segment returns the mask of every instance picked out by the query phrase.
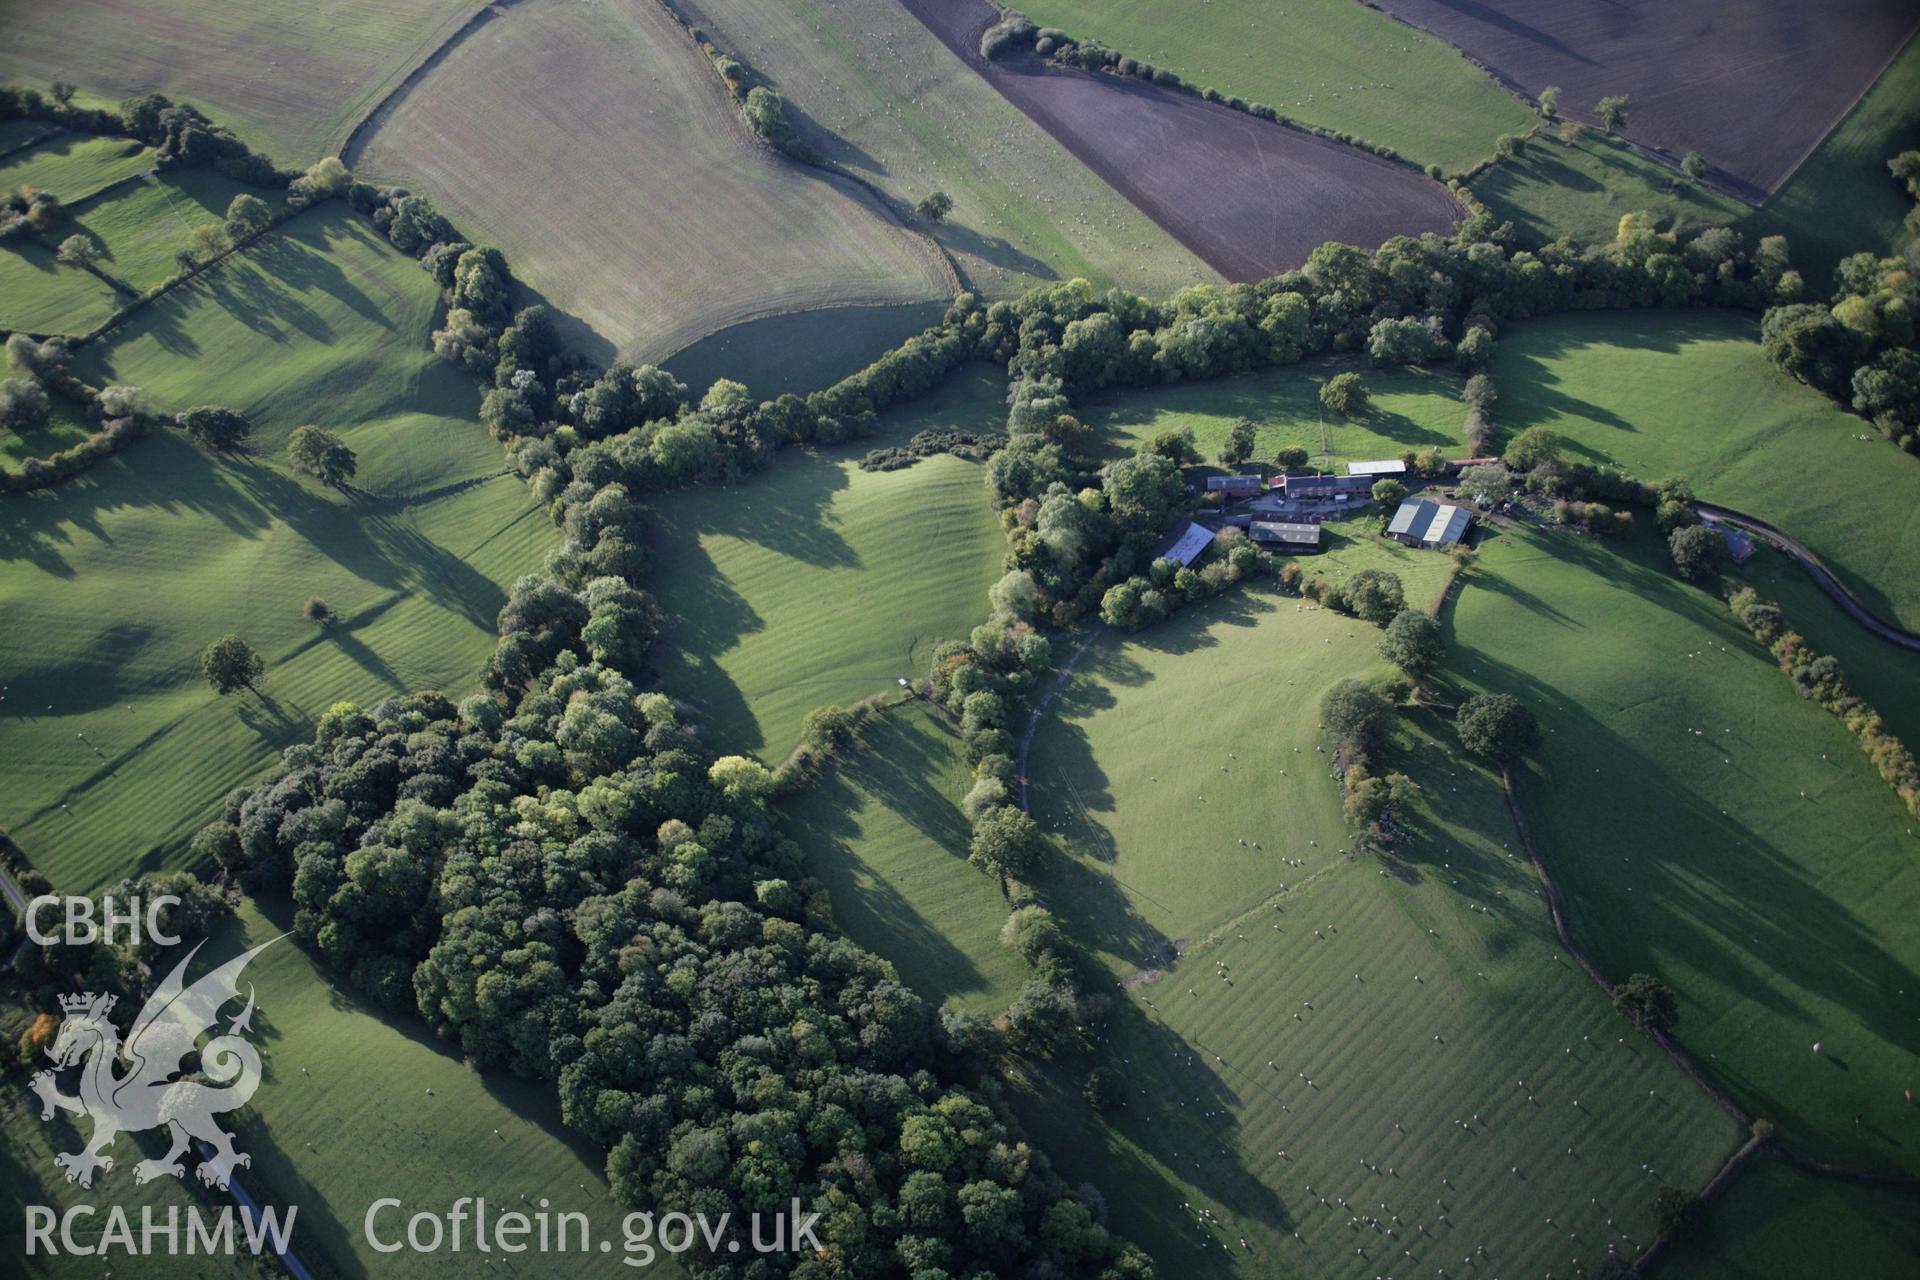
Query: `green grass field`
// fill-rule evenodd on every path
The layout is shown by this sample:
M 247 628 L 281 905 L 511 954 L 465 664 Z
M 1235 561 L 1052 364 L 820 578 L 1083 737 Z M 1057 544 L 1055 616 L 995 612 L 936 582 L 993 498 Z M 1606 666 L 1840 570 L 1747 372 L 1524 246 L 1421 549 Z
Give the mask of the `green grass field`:
M 1913 204 L 1885 166 L 1894 155 L 1920 144 L 1920 41 L 1901 52 L 1848 115 L 1759 210 L 1705 190 L 1668 168 L 1594 132 L 1575 147 L 1539 140 L 1517 161 L 1503 161 L 1472 184 L 1475 192 L 1499 218 L 1512 220 L 1526 242 L 1539 243 L 1569 235 L 1582 240 L 1612 240 L 1621 213 L 1651 213 L 1663 229 L 1674 226 L 1733 225 L 1754 242 L 1766 235 L 1784 234 L 1812 293 L 1823 298 L 1833 289 L 1833 269 L 1842 258 L 1857 252 L 1893 253 L 1911 239 L 1903 223 Z
M 1077 935 L 1122 978 L 1151 965 L 1169 944 L 1190 944 L 1262 905 L 1283 886 L 1326 870 L 1347 842 L 1336 787 L 1329 779 L 1318 722 L 1319 699 L 1338 680 L 1382 672 L 1377 628 L 1270 590 L 1239 590 L 1133 635 L 1108 630 L 1094 637 L 1033 738 L 1029 764 L 1033 816 L 1062 839 L 1067 856 L 1055 872 L 1038 880 L 1042 895 L 1073 919 Z M 1309 571 L 1335 576 L 1363 567 L 1389 567 L 1401 574 L 1411 602 L 1435 598 L 1447 563 L 1444 557 L 1356 537 L 1363 521 L 1336 528 L 1330 551 L 1301 561 Z
M 649 586 L 673 620 L 656 660 L 665 689 L 697 705 L 708 738 L 718 752 L 747 752 L 776 763 L 797 743 L 803 715 L 823 703 L 844 704 L 894 688 L 897 677 L 921 677 L 934 644 L 967 635 L 987 613 L 986 591 L 1000 575 L 1005 543 L 985 492 L 981 465 L 942 455 L 895 472 L 864 472 L 856 465 L 867 450 L 930 428 L 999 430 L 1004 422 L 1003 371 L 981 365 L 963 370 L 933 393 L 887 415 L 876 437 L 840 448 L 786 451 L 769 472 L 728 491 L 705 489 L 665 495 L 653 506 L 653 563 Z
M 262 6 L 242 0 L 79 0 L 54 7 L 26 0 L 0 0 L 0 26 L 9 37 L 0 50 L 0 78 L 43 88 L 53 79 L 66 79 L 111 102 L 154 90 L 193 103 L 282 164 L 303 166 L 338 147 L 352 127 L 395 84 L 480 7 L 471 0 L 322 0 L 294 6 Z
M 1339 469 L 1348 461 L 1398 457 L 1403 451 L 1438 448 L 1452 457 L 1464 450 L 1465 407 L 1458 398 L 1462 380 L 1450 372 L 1410 368 L 1377 369 L 1354 357 L 1332 357 L 1240 376 L 1115 393 L 1090 400 L 1083 414 L 1100 448 L 1112 454 L 1125 453 L 1163 431 L 1189 427 L 1202 457 L 1212 461 L 1234 422 L 1244 416 L 1256 425 L 1255 457 L 1270 464 L 1276 449 L 1295 444 L 1309 449 L 1314 465 Z M 1346 370 L 1359 371 L 1371 396 L 1371 408 L 1357 419 L 1346 420 L 1323 409 L 1317 396 L 1326 380 Z
M 10 192 L 23 187 L 54 193 L 64 205 L 76 205 L 107 187 L 154 168 L 153 152 L 133 139 L 62 133 L 0 159 L 0 188 Z
M 1910 627 L 1920 625 L 1920 584 L 1908 571 L 1920 532 L 1912 514 L 1912 494 L 1920 466 L 1831 400 L 1775 371 L 1763 355 L 1752 318 L 1732 313 L 1625 312 L 1566 316 L 1511 326 L 1496 345 L 1492 374 L 1501 394 L 1493 414 L 1506 437 L 1528 426 L 1546 425 L 1568 441 L 1570 455 L 1619 464 L 1648 482 L 1686 474 L 1701 498 L 1732 506 L 1773 522 L 1814 549 L 1874 611 Z
M 1805 1173 L 1779 1160 L 1762 1159 L 1743 1169 L 1732 1184 L 1708 1206 L 1699 1234 L 1671 1252 L 1649 1273 L 1656 1280 L 1742 1280 L 1757 1276 L 1791 1276 L 1814 1280 L 1851 1280 L 1855 1277 L 1908 1275 L 1920 1253 L 1920 1199 L 1909 1193 L 1857 1185 Z
M 1094 39 L 1131 57 L 1176 71 L 1187 83 L 1271 105 L 1290 118 L 1390 146 L 1422 165 L 1436 162 L 1452 173 L 1490 156 L 1497 135 L 1527 130 L 1537 117 L 1445 43 L 1352 0 L 1297 0 L 1281 15 L 1260 0 L 1212 0 L 1206 7 L 1117 5 L 1096 0 L 1038 0 L 1023 9 L 1039 25 L 1060 27 L 1076 38 Z
M 1516 856 L 1494 777 L 1460 759 L 1444 723 L 1425 715 L 1407 721 L 1383 763 L 1413 775 L 1424 791 L 1393 858 L 1338 856 L 1349 841 L 1316 725 L 1319 698 L 1334 680 L 1378 670 L 1372 627 L 1249 592 L 1202 606 L 1128 641 L 1103 636 L 1034 742 L 1035 811 L 1050 826 L 1065 818 L 1072 865 L 1042 889 L 1064 925 L 1127 972 L 1153 947 L 1177 941 L 1182 955 L 1133 987 L 1098 1054 L 1128 1077 L 1128 1106 L 1110 1125 L 1091 1115 L 1078 1094 L 1085 1059 L 1030 1074 L 1017 1095 L 1024 1122 L 1070 1177 L 1094 1180 L 1127 1230 L 1173 1275 L 1322 1276 L 1422 1273 L 1488 1247 L 1480 1266 L 1511 1275 L 1557 1271 L 1575 1255 L 1594 1266 L 1613 1242 L 1630 1255 L 1651 1236 L 1649 1197 L 1661 1180 L 1700 1184 L 1739 1141 L 1735 1128 L 1662 1056 L 1624 1030 L 1590 981 L 1557 953 L 1530 868 Z M 1351 1215 L 1377 1216 L 1394 1237 L 1347 1225 Z
M 412 1017 L 393 1020 L 339 986 L 288 938 L 262 953 L 245 974 L 257 987 L 265 1078 L 237 1133 L 237 1146 L 255 1156 L 242 1181 L 272 1203 L 299 1205 L 299 1235 L 345 1275 L 472 1274 L 471 1254 L 378 1254 L 363 1238 L 363 1218 L 374 1200 L 387 1195 L 405 1201 L 405 1211 L 379 1220 L 389 1239 L 395 1222 L 425 1207 L 441 1213 L 459 1196 L 484 1196 L 496 1212 L 549 1198 L 554 1210 L 586 1211 L 597 1232 L 618 1235 L 618 1216 L 605 1188 L 600 1155 L 561 1127 L 551 1087 L 501 1074 L 478 1074 L 462 1062 L 456 1047 L 435 1042 Z M 208 949 L 225 956 L 279 935 L 287 925 L 248 904 Z M 625 1270 L 613 1259 L 576 1257 L 568 1264 L 589 1275 L 612 1276 Z
M 697 341 L 662 362 L 662 367 L 700 393 L 722 377 L 744 383 L 757 399 L 769 399 L 786 392 L 803 395 L 851 376 L 911 337 L 940 322 L 946 308 L 945 302 L 838 308 L 776 315 L 728 327 Z
M 190 834 L 213 815 L 226 791 L 256 775 L 281 747 L 309 737 L 313 718 L 342 697 L 370 703 L 416 689 L 466 690 L 492 646 L 507 584 L 537 564 L 556 539 L 473 416 L 478 396 L 470 381 L 426 350 L 436 293 L 430 278 L 333 205 L 148 308 L 106 342 L 86 350 L 84 376 L 142 384 L 162 408 L 212 401 L 245 409 L 256 421 L 255 453 L 216 460 L 172 430 L 160 430 L 56 489 L 0 502 L 0 596 L 11 622 L 0 639 L 0 673 L 12 765 L 8 826 L 31 860 L 65 890 L 94 890 L 138 869 L 179 864 Z M 359 454 L 358 491 L 344 495 L 289 476 L 281 459 L 287 432 L 308 420 L 334 427 Z M 269 662 L 261 696 L 215 697 L 197 671 L 200 649 L 225 632 L 242 634 Z M 301 617 L 302 601 L 316 593 L 338 616 L 324 632 Z
M 809 870 L 829 888 L 835 920 L 855 941 L 893 962 L 906 984 L 935 1004 L 950 998 L 985 1015 L 1004 1011 L 1028 976 L 1024 964 L 998 940 L 1010 908 L 994 882 L 966 862 L 971 831 L 958 805 L 973 782 L 952 727 L 923 701 L 896 706 L 863 731 L 859 744 L 828 765 L 795 798 L 781 806 L 785 823 L 809 851 Z
M 25 428 L 0 428 L 0 463 L 16 468 L 24 459 L 44 457 L 83 441 L 97 426 L 70 402 L 56 398 L 50 400 L 49 414 L 41 422 Z
M 604 6 L 530 0 L 500 11 L 409 92 L 371 138 L 358 167 L 368 174 L 427 190 L 468 236 L 500 246 L 520 281 L 589 329 L 601 356 L 615 348 L 639 360 L 659 360 L 717 329 L 774 314 L 860 304 L 893 304 L 945 299 L 951 291 L 933 250 L 888 220 L 863 193 L 777 154 L 745 133 L 729 96 L 706 59 L 656 3 Z
M 174 254 L 187 246 L 193 226 L 222 220 L 234 196 L 247 192 L 279 204 L 278 192 L 249 188 L 208 170 L 172 171 L 118 188 L 78 205 L 68 222 L 37 241 L 16 242 L 0 255 L 0 322 L 32 332 L 79 334 L 95 329 L 132 300 L 89 271 L 57 263 L 54 247 L 70 234 L 86 234 L 100 252 L 99 271 L 137 293 L 157 287 L 180 270 Z
M 1574 144 L 1543 135 L 1532 140 L 1520 157 L 1499 162 L 1470 185 L 1497 219 L 1513 221 L 1521 245 L 1535 246 L 1568 236 L 1582 242 L 1607 243 L 1615 239 L 1621 217 L 1631 212 L 1650 216 L 1661 230 L 1695 230 L 1705 226 L 1741 224 L 1755 212 L 1742 202 L 1718 194 L 1681 176 L 1676 170 L 1599 131 L 1590 129 Z M 1796 252 L 1795 261 L 1803 261 L 1810 245 Z
M 1511 692 L 1532 707 L 1547 733 L 1537 760 L 1523 771 L 1520 792 L 1537 845 L 1569 901 L 1573 931 L 1603 972 L 1617 980 L 1643 970 L 1663 978 L 1680 996 L 1679 1040 L 1746 1109 L 1778 1124 L 1782 1139 L 1809 1156 L 1869 1168 L 1914 1171 L 1920 1114 L 1905 1102 L 1920 1025 L 1920 935 L 1914 927 L 1920 894 L 1913 823 L 1835 718 L 1801 697 L 1714 595 L 1674 579 L 1651 535 L 1606 544 L 1569 534 L 1519 533 L 1493 541 L 1447 617 L 1452 649 L 1444 670 L 1462 686 Z
M 831 160 L 879 187 L 898 208 L 909 207 L 934 190 L 945 190 L 956 204 L 937 234 L 972 287 L 993 297 L 1015 294 L 1040 282 L 1077 277 L 1160 295 L 1216 274 L 1006 100 L 893 0 L 701 0 L 682 8 L 775 85 L 795 106 L 803 137 Z
M 121 1278 L 171 1280 L 181 1274 L 182 1258 L 114 1251 L 110 1263 L 89 1257 L 26 1255 L 25 1205 L 46 1206 L 62 1216 L 73 1206 L 91 1206 L 96 1216 L 73 1218 L 75 1240 L 91 1248 L 103 1235 L 111 1205 L 121 1207 L 137 1231 L 143 1206 L 163 1223 L 169 1210 L 177 1211 L 184 1231 L 188 1208 L 197 1209 L 211 1226 L 223 1201 L 200 1189 L 163 1178 L 136 1186 L 131 1173 L 133 1163 L 149 1154 L 123 1135 L 115 1143 L 116 1168 L 87 1191 L 67 1182 L 53 1156 L 78 1150 L 91 1126 L 74 1126 L 64 1114 L 49 1122 L 41 1122 L 39 1101 L 25 1086 L 25 1074 L 15 1073 L 0 1093 L 0 1193 L 10 1209 L 0 1220 L 0 1252 L 14 1259 L 15 1276 L 56 1278 L 80 1275 L 102 1276 L 108 1268 Z M 258 1274 L 239 1259 L 212 1258 L 195 1256 L 193 1275 L 237 1279 Z M 243 1232 L 236 1221 L 236 1237 Z

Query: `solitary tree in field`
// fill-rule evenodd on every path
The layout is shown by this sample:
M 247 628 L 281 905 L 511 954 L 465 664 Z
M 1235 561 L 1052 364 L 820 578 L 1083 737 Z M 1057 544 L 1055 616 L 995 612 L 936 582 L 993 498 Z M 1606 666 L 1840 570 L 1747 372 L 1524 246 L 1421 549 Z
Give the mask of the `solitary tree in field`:
M 943 191 L 936 190 L 919 201 L 915 207 L 917 215 L 930 223 L 939 224 L 951 213 L 954 203 L 951 197 Z
M 77 87 L 72 83 L 61 80 L 55 80 L 50 87 L 52 96 L 62 105 L 67 105 L 71 103 L 77 91 Z
M 1560 437 L 1550 429 L 1536 426 L 1522 431 L 1509 443 L 1504 455 L 1507 466 L 1519 471 L 1530 471 L 1539 466 L 1560 459 L 1562 443 Z
M 1376 481 L 1371 488 L 1371 496 L 1380 507 L 1383 518 L 1390 519 L 1409 493 L 1405 484 L 1393 477 L 1389 476 Z
M 1534 715 L 1515 698 L 1504 694 L 1476 694 L 1461 705 L 1456 717 L 1456 727 L 1463 745 L 1473 752 L 1505 763 L 1535 748 L 1540 740 L 1540 730 Z
M 1614 1002 L 1617 1009 L 1638 1027 L 1651 1031 L 1667 1031 L 1677 1022 L 1678 1012 L 1676 994 L 1665 984 L 1653 976 L 1637 972 L 1614 989 Z
M 327 601 L 317 595 L 308 598 L 303 607 L 303 614 L 307 620 L 323 627 L 333 616 L 331 608 Z
M 194 440 L 206 447 L 218 450 L 232 449 L 244 442 L 251 434 L 251 422 L 238 411 L 216 406 L 201 406 L 184 411 L 177 416 L 176 421 Z
M 968 860 L 979 869 L 996 878 L 1019 877 L 1029 874 L 1040 865 L 1048 849 L 1046 835 L 1035 820 L 1019 809 L 1009 805 L 990 810 L 975 824 Z
M 1347 603 L 1354 615 L 1365 621 L 1385 625 L 1404 608 L 1404 588 L 1399 576 L 1387 570 L 1365 569 L 1354 574 L 1344 584 Z
M 1324 407 L 1345 417 L 1351 417 L 1365 411 L 1368 403 L 1368 393 L 1358 373 L 1349 371 L 1337 375 L 1330 379 L 1322 386 L 1319 399 Z
M 1496 462 L 1463 469 L 1456 487 L 1456 493 L 1480 506 L 1489 508 L 1506 499 L 1511 490 L 1510 477 L 1504 465 Z
M 1336 684 L 1323 700 L 1321 710 L 1322 723 L 1340 747 L 1366 752 L 1376 743 L 1392 713 L 1392 707 L 1384 698 L 1361 681 L 1349 679 Z
M 1688 152 L 1681 162 L 1681 169 L 1691 178 L 1698 180 L 1704 177 L 1709 168 L 1709 162 L 1699 152 Z
M 266 229 L 271 221 L 271 210 L 264 200 L 250 194 L 242 193 L 235 196 L 228 208 L 223 228 L 226 236 L 230 241 L 238 243 Z
M 1629 95 L 1611 95 L 1602 98 L 1596 103 L 1595 114 L 1602 126 L 1610 132 L 1617 132 L 1626 126 L 1628 117 Z
M 1287 445 L 1277 450 L 1275 456 L 1275 465 L 1283 471 L 1295 471 L 1307 465 L 1310 457 L 1309 451 L 1302 445 Z
M 50 410 L 50 399 L 40 381 L 30 376 L 0 380 L 0 427 L 19 428 L 32 425 L 44 419 Z
M 58 261 L 64 264 L 84 268 L 91 268 L 98 259 L 99 251 L 97 246 L 90 236 L 83 233 L 76 233 L 64 239 L 59 246 L 56 255 Z
M 1543 117 L 1551 119 L 1557 116 L 1561 90 L 1558 86 L 1549 86 L 1541 91 L 1539 96 L 1540 112 Z
M 1444 640 L 1440 625 L 1424 611 L 1408 608 L 1399 612 L 1388 626 L 1378 647 L 1381 654 L 1416 681 L 1437 664 L 1444 653 Z
M 207 680 L 217 693 L 224 696 L 244 688 L 255 692 L 254 683 L 264 673 L 265 665 L 258 653 L 238 636 L 228 635 L 212 643 L 202 654 L 202 668 Z
M 1920 150 L 1909 150 L 1898 154 L 1888 162 L 1889 170 L 1894 177 L 1905 184 L 1910 195 L 1920 201 Z
M 288 452 L 289 466 L 295 473 L 308 475 L 330 485 L 339 486 L 350 480 L 357 470 L 357 459 L 351 450 L 333 433 L 314 425 L 306 425 L 295 430 L 289 438 Z
M 1714 528 L 1697 524 L 1676 528 L 1670 536 L 1669 547 L 1676 571 L 1687 580 L 1697 581 L 1710 577 L 1725 554 L 1726 546 L 1723 536 Z
M 1698 1194 L 1690 1190 L 1664 1184 L 1655 1194 L 1653 1204 L 1657 1229 L 1662 1238 L 1669 1241 L 1678 1241 L 1691 1234 L 1697 1225 L 1702 1211 L 1702 1204 Z
M 1218 454 L 1219 461 L 1225 465 L 1232 466 L 1246 461 L 1252 456 L 1255 443 L 1255 427 L 1251 420 L 1243 417 L 1236 420 L 1230 429 Z
M 195 264 L 204 263 L 226 251 L 231 246 L 224 224 L 208 222 L 190 230 L 187 250 Z

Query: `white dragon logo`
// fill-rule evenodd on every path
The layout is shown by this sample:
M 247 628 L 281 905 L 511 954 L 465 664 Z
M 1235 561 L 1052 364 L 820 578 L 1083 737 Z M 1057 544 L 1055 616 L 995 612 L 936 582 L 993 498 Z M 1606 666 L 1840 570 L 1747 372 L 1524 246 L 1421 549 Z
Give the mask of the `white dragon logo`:
M 114 1161 L 104 1153 L 120 1132 L 135 1133 L 166 1125 L 171 1131 L 172 1147 L 162 1158 L 139 1161 L 134 1170 L 137 1184 L 164 1174 L 183 1178 L 182 1154 L 193 1139 L 213 1147 L 214 1158 L 203 1161 L 196 1172 L 202 1183 L 225 1190 L 234 1166 L 251 1164 L 251 1157 L 234 1149 L 229 1135 L 214 1122 L 215 1115 L 242 1107 L 256 1091 L 262 1075 L 258 1052 L 239 1033 L 250 1032 L 255 1000 L 249 984 L 246 1007 L 231 1019 L 227 1034 L 217 1034 L 198 1050 L 199 1068 L 192 1078 L 181 1077 L 183 1060 L 194 1053 L 201 1035 L 216 1029 L 221 1007 L 239 996 L 237 980 L 244 967 L 274 939 L 231 960 L 186 987 L 181 978 L 200 947 L 196 945 L 157 988 L 135 1020 L 124 1044 L 108 1015 L 117 997 L 90 993 L 60 997 L 64 1019 L 48 1055 L 61 1070 L 82 1062 L 78 1097 L 59 1093 L 52 1070 L 40 1070 L 29 1083 L 43 1103 L 42 1121 L 52 1120 L 56 1108 L 94 1120 L 93 1134 L 80 1152 L 55 1154 L 69 1181 L 90 1189 L 95 1171 L 111 1171 Z M 115 1074 L 122 1059 L 128 1070 Z

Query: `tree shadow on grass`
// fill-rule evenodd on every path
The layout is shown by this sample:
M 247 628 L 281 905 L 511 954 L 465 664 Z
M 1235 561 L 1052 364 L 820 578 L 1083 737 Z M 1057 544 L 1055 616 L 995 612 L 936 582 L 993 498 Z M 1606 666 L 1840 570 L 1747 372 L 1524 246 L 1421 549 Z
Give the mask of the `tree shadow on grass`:
M 782 807 L 781 816 L 807 850 L 809 870 L 828 886 L 836 921 L 857 942 L 894 963 L 906 983 L 931 1002 L 992 990 L 991 983 L 972 958 L 909 901 L 882 869 L 861 855 L 868 837 L 857 816 L 873 805 L 886 809 L 927 840 L 926 857 L 964 861 L 970 840 L 969 823 L 937 781 L 957 767 L 956 755 L 935 753 L 925 738 L 894 722 L 894 717 L 926 716 L 930 732 L 950 741 L 953 735 L 924 708 L 909 705 L 886 712 L 888 718 L 865 732 L 860 743 L 827 764 L 792 802 Z M 972 867 L 964 867 L 960 873 L 978 877 L 984 891 L 990 882 Z
M 1699 974 L 1700 986 L 1676 978 L 1684 999 L 1716 1002 L 1730 993 L 1782 1020 L 1816 1028 L 1823 1013 L 1794 998 L 1797 987 L 1846 1012 L 1888 1045 L 1908 1054 L 1920 1052 L 1920 1034 L 1898 992 L 1920 986 L 1914 960 L 1891 949 L 1885 931 L 1823 887 L 1845 870 L 1842 851 L 1786 848 L 1786 830 L 1763 819 L 1787 799 L 1773 792 L 1783 779 L 1749 772 L 1742 750 L 1760 744 L 1751 731 L 1687 735 L 1693 718 L 1683 700 L 1670 709 L 1676 746 L 1671 758 L 1657 758 L 1554 684 L 1477 646 L 1461 643 L 1451 609 L 1442 618 L 1451 643 L 1447 667 L 1462 684 L 1511 693 L 1534 710 L 1549 733 L 1536 761 L 1520 770 L 1520 794 L 1540 853 L 1569 903 L 1571 929 L 1606 975 L 1617 980 L 1638 971 L 1674 977 L 1679 969 Z M 1560 534 L 1522 533 L 1531 549 L 1576 563 L 1695 626 L 1715 628 L 1735 651 L 1715 661 L 1753 661 L 1753 681 L 1783 680 L 1731 624 L 1713 598 L 1660 572 L 1651 538 L 1604 545 Z M 1830 1093 L 1810 1111 L 1807 1098 L 1783 1092 L 1772 1064 L 1766 1079 L 1723 1057 L 1703 1064 L 1741 1095 L 1746 1105 L 1851 1158 L 1912 1167 L 1913 1153 L 1897 1139 L 1871 1145 L 1838 1120 Z M 1753 778 L 1754 817 L 1721 805 L 1689 780 L 1695 770 L 1729 779 Z M 1616 628 L 1631 622 L 1605 609 L 1605 594 L 1594 595 L 1590 628 Z M 1862 768 L 1836 723 L 1834 768 Z M 1904 818 L 1889 797 L 1886 803 L 1887 840 Z M 1480 590 L 1495 571 L 1481 567 L 1466 590 Z M 1810 827 L 1795 822 L 1803 842 Z M 1775 973 L 1785 982 L 1756 980 Z
M 1248 1103 L 1247 1093 L 1264 1088 L 1255 1064 L 1219 1061 L 1203 1040 L 1187 1040 L 1145 1009 L 1120 996 L 1092 1054 L 1022 1065 L 1015 1081 L 1014 1106 L 1024 1125 L 1069 1179 L 1090 1181 L 1126 1216 L 1109 1222 L 1114 1230 L 1150 1251 L 1166 1273 L 1187 1276 L 1229 1276 L 1248 1255 L 1223 1223 L 1203 1223 L 1188 1198 L 1195 1192 L 1283 1237 L 1296 1223 L 1280 1194 L 1248 1169 L 1236 1147 L 1244 1136 L 1232 1112 Z M 1095 1064 L 1112 1067 L 1126 1078 L 1126 1106 L 1104 1117 L 1093 1111 L 1080 1092 L 1086 1073 Z
M 337 1205 L 301 1174 L 299 1163 L 300 1148 L 276 1137 L 276 1130 L 256 1102 L 237 1114 L 238 1146 L 254 1155 L 254 1165 L 240 1172 L 240 1180 L 260 1204 L 299 1204 L 299 1228 L 293 1247 L 298 1254 L 317 1248 L 344 1273 L 354 1268 L 359 1205 Z M 308 961 L 273 970 L 284 980 L 324 979 L 328 985 L 328 1004 L 346 1020 L 366 1018 L 448 1062 L 462 1061 L 456 1044 L 435 1038 L 416 1015 L 393 1016 L 357 993 L 294 937 L 285 937 L 273 949 L 298 947 Z M 517 1079 L 501 1072 L 477 1072 L 467 1071 L 512 1114 L 566 1146 L 591 1170 L 604 1167 L 605 1155 L 560 1121 L 557 1097 L 547 1083 Z M 303 1065 L 288 1058 L 283 1037 L 270 1035 L 268 1041 L 280 1040 L 280 1053 L 263 1053 L 263 1090 L 299 1090 Z M 428 1116 L 421 1114 L 412 1131 L 356 1135 L 368 1146 L 416 1143 L 420 1160 L 434 1161 L 436 1133 Z M 238 954 L 250 945 L 241 921 L 230 917 L 218 927 L 206 952 L 217 961 Z M 254 898 L 251 902 L 279 933 L 291 931 L 293 908 L 287 900 Z M 410 1081 L 398 1080 L 388 1084 L 418 1094 Z M 263 992 L 260 1013 L 270 1012 L 269 996 Z M 590 1187 L 594 1199 L 605 1195 L 598 1182 Z M 268 951 L 255 964 L 268 965 L 274 952 Z
M 110 547 L 114 541 L 102 518 L 124 508 L 149 508 L 168 513 L 196 513 L 215 519 L 239 536 L 255 536 L 271 525 L 271 513 L 252 498 L 230 468 L 214 465 L 208 457 L 176 433 L 160 428 L 119 454 L 96 463 L 88 471 L 47 491 L 9 496 L 0 506 L 0 561 L 27 560 L 54 577 L 71 578 L 76 570 L 61 552 L 85 536 Z

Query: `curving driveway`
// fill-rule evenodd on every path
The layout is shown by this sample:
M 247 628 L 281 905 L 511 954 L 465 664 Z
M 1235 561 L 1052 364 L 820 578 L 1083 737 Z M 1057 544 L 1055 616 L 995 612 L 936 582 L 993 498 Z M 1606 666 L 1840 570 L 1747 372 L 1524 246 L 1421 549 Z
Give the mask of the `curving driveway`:
M 1920 636 L 1882 619 L 1870 610 L 1851 593 L 1810 549 L 1773 524 L 1739 510 L 1705 502 L 1696 502 L 1695 507 L 1704 520 L 1741 526 L 1763 535 L 1795 559 L 1823 590 L 1860 624 L 1883 639 L 1907 649 L 1920 651 Z

